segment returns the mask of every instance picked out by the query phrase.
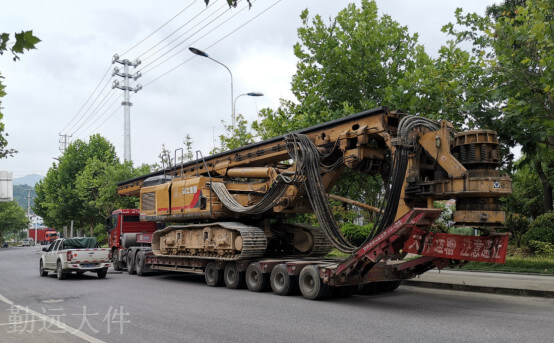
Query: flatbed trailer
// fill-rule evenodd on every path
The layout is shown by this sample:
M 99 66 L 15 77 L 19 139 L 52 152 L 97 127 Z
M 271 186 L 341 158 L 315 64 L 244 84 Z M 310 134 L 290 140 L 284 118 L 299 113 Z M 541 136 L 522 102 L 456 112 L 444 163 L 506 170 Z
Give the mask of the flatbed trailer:
M 303 256 L 290 256 L 229 261 L 206 258 L 155 255 L 147 244 L 151 241 L 151 234 L 137 234 L 137 242 L 145 245 L 128 248 L 129 262 L 127 266 L 129 273 L 141 275 L 154 271 L 168 271 L 204 274 L 206 282 L 209 286 L 219 286 L 224 284 L 229 288 L 245 288 L 258 292 L 271 289 L 276 295 L 289 295 L 299 290 L 305 298 L 314 300 L 325 298 L 332 295 L 341 296 L 351 295 L 355 292 L 392 291 L 399 285 L 401 280 L 412 278 L 434 268 L 440 269 L 462 265 L 471 260 L 497 262 L 504 262 L 508 236 L 501 234 L 483 237 L 430 233 L 424 230 L 433 224 L 442 211 L 437 209 L 415 208 L 390 226 L 379 235 L 362 246 L 346 259 L 334 258 L 311 258 Z M 410 252 L 415 254 L 413 259 L 398 259 Z

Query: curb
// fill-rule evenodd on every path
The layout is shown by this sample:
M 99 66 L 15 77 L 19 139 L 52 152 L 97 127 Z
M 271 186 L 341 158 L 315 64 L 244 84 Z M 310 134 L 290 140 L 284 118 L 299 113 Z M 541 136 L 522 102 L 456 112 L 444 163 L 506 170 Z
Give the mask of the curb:
M 521 289 L 513 288 L 490 287 L 484 286 L 467 285 L 459 284 L 451 284 L 447 283 L 423 281 L 409 280 L 403 280 L 401 284 L 408 286 L 439 289 L 486 293 L 507 295 L 526 296 L 537 297 L 554 298 L 554 291 Z

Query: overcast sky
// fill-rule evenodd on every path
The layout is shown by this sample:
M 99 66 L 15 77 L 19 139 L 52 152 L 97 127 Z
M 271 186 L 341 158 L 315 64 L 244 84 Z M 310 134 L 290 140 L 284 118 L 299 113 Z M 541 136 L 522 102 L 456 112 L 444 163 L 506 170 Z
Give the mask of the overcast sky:
M 137 94 L 132 93 L 131 122 L 132 159 L 136 165 L 157 162 L 163 143 L 171 152 L 183 146 L 184 137 L 190 133 L 195 149 L 207 155 L 213 147 L 213 137 L 223 133 L 222 120 L 231 121 L 230 74 L 223 67 L 208 59 L 195 56 L 188 51 L 189 45 L 204 50 L 213 58 L 223 63 L 233 72 L 234 96 L 253 91 L 263 92 L 266 96 L 257 98 L 244 96 L 236 101 L 236 111 L 250 120 L 256 119 L 257 110 L 266 107 L 277 108 L 280 98 L 292 99 L 289 85 L 297 63 L 291 48 L 297 40 L 296 29 L 300 24 L 299 13 L 307 7 L 312 15 L 319 14 L 325 19 L 333 17 L 352 0 L 252 0 L 253 6 L 249 11 L 244 1 L 230 11 L 223 0 L 212 1 L 207 9 L 203 0 L 131 1 L 20 0 L 3 2 L 0 14 L 0 32 L 13 32 L 32 29 L 42 41 L 35 50 L 25 53 L 18 62 L 12 62 L 9 53 L 0 56 L 0 70 L 8 95 L 2 99 L 5 129 L 9 134 L 9 147 L 20 151 L 15 157 L 0 160 L 0 170 L 14 171 L 14 178 L 34 173 L 44 175 L 59 155 L 59 134 L 72 134 L 72 139 L 86 139 L 90 134 L 99 133 L 115 145 L 118 156 L 123 160 L 123 90 L 112 90 L 112 69 L 112 56 L 116 53 L 130 60 L 140 57 L 142 64 L 131 72 L 142 71 L 143 76 L 135 82 L 145 86 Z M 497 1 L 475 0 L 378 0 L 379 10 L 419 34 L 419 40 L 429 54 L 434 55 L 447 38 L 440 31 L 441 26 L 454 20 L 454 10 L 460 6 L 467 12 L 484 13 L 487 6 Z M 128 53 L 123 54 L 180 12 L 178 16 Z M 238 28 L 232 35 L 224 36 Z

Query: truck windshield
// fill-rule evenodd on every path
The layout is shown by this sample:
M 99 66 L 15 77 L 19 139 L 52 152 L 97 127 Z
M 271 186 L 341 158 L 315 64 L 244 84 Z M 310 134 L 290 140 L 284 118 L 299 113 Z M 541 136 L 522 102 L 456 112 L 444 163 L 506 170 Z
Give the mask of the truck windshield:
M 139 216 L 124 216 L 123 220 L 125 221 L 123 222 L 140 222 L 140 220 Z

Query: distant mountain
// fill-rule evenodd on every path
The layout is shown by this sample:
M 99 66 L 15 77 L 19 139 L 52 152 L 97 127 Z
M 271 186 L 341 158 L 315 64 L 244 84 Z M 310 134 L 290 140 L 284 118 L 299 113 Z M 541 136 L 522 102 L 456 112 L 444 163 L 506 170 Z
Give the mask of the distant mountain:
M 22 208 L 26 210 L 28 204 L 27 197 L 29 194 L 28 190 L 30 186 L 24 185 L 14 185 L 13 190 L 13 195 L 14 199 Z M 34 189 L 31 189 L 30 195 L 31 197 L 31 203 L 30 201 L 31 208 L 34 204 L 34 199 L 36 196 Z M 31 214 L 33 211 L 31 210 Z
M 37 182 L 42 179 L 44 177 L 36 174 L 30 174 L 32 175 L 27 175 L 23 177 L 13 179 L 13 185 L 27 185 L 33 187 L 34 187 Z

